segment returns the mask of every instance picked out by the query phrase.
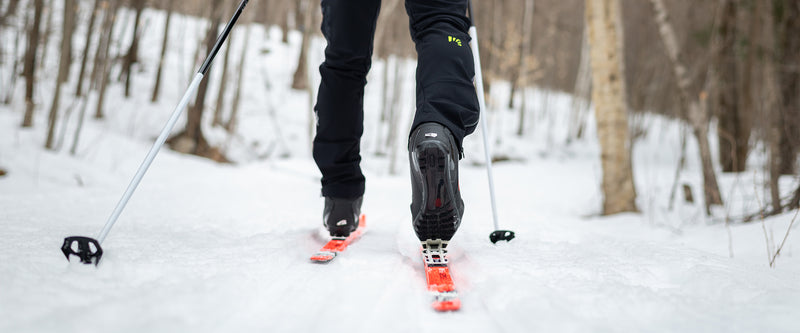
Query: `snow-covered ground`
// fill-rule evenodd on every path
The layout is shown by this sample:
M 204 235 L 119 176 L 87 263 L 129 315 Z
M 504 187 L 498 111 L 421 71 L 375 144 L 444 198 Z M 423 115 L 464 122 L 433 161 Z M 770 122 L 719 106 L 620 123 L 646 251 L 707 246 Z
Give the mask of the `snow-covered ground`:
M 487 238 L 493 227 L 479 132 L 464 143 L 468 154 L 461 167 L 461 187 L 467 207 L 462 227 L 451 243 L 452 272 L 463 301 L 460 312 L 439 314 L 430 308 L 417 241 L 409 222 L 410 187 L 404 149 L 393 163 L 390 156 L 376 156 L 377 130 L 382 62 L 376 61 L 367 91 L 364 169 L 368 180 L 364 205 L 368 226 L 366 234 L 333 263 L 322 265 L 310 263 L 308 257 L 324 243 L 317 169 L 310 157 L 308 138 L 308 95 L 288 89 L 300 36 L 293 34 L 291 46 L 280 45 L 277 33 L 253 26 L 239 132 L 231 139 L 219 129 L 207 129 L 212 142 L 224 145 L 236 164 L 224 165 L 163 149 L 103 246 L 106 254 L 98 267 L 66 262 L 59 249 L 64 237 L 74 235 L 96 236 L 174 106 L 192 72 L 192 45 L 204 29 L 195 21 L 179 16 L 173 24 L 176 47 L 171 52 L 160 103 L 148 103 L 158 47 L 143 47 L 143 64 L 137 72 L 135 96 L 124 100 L 120 86 L 112 87 L 107 120 L 88 119 L 75 157 L 68 153 L 77 116 L 72 114 L 60 152 L 43 150 L 50 86 L 42 84 L 35 128 L 21 129 L 23 94 L 18 84 L 13 105 L 0 105 L 0 167 L 9 173 L 0 179 L 0 332 L 232 332 L 530 332 L 541 331 L 800 332 L 796 312 L 800 305 L 797 221 L 772 269 L 768 257 L 782 241 L 795 212 L 747 224 L 724 224 L 724 217 L 747 214 L 766 204 L 759 154 L 753 154 L 751 172 L 719 178 L 727 208 L 705 218 L 701 205 L 677 201 L 674 210 L 666 208 L 679 152 L 679 126 L 653 115 L 635 121 L 649 132 L 634 145 L 634 169 L 641 213 L 601 217 L 599 150 L 591 124 L 585 140 L 565 144 L 570 98 L 556 93 L 534 91 L 528 135 L 515 137 L 514 113 L 496 108 L 489 120 L 501 139 L 497 150 L 513 160 L 494 165 L 501 225 L 518 233 L 512 242 L 492 245 Z M 688 165 L 681 178 L 701 198 L 699 165 L 690 141 Z M 164 18 L 159 12 L 148 11 L 150 30 L 159 31 Z M 407 80 L 405 113 L 410 116 L 414 86 Z M 161 45 L 156 32 L 146 34 L 142 45 Z M 509 91 L 500 83 L 492 90 L 498 100 Z M 233 35 L 233 45 L 240 48 L 243 25 Z M 784 189 L 796 188 L 796 179 L 784 178 Z M 317 42 L 311 58 L 319 60 L 321 44 Z M 395 175 L 388 171 L 391 162 L 398 168 Z M 413 64 L 408 64 L 407 78 L 413 74 Z

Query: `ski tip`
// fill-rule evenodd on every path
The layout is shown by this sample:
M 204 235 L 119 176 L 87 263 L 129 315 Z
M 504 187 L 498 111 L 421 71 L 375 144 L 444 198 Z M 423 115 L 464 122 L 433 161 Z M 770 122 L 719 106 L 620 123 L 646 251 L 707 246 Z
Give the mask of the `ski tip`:
M 330 261 L 334 259 L 336 255 L 336 252 L 332 252 L 326 251 L 324 252 L 319 252 L 311 257 L 310 260 L 314 262 L 325 263 Z
M 434 300 L 432 304 L 433 308 L 438 311 L 442 312 L 449 311 L 454 311 L 460 309 L 461 304 L 459 299 L 458 294 L 455 290 L 444 292 L 433 292 Z
M 432 304 L 433 308 L 437 311 L 441 312 L 456 311 L 460 309 L 461 304 L 459 299 L 452 299 L 454 300 L 441 301 L 437 301 Z

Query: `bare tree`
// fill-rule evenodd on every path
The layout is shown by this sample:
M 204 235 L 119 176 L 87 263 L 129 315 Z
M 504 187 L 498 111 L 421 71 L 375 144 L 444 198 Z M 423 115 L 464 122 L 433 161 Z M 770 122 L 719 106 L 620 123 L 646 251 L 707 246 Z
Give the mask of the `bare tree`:
M 142 13 L 145 7 L 145 0 L 132 0 L 136 13 L 134 22 L 133 37 L 126 56 L 124 57 L 123 70 L 120 75 L 126 75 L 125 84 L 125 97 L 129 97 L 132 77 L 132 65 L 138 62 L 138 53 L 140 33 L 140 24 Z
M 95 0 L 93 6 L 90 16 L 85 45 L 83 50 L 83 54 L 81 62 L 81 65 L 78 76 L 78 81 L 76 89 L 75 94 L 78 97 L 82 96 L 83 92 L 82 90 L 87 63 L 89 56 L 90 47 L 94 34 L 94 27 L 101 0 Z
M 44 68 L 44 64 L 47 58 L 49 41 L 52 33 L 52 24 L 53 4 L 54 0 L 48 0 L 47 4 L 45 4 L 44 9 L 43 15 L 45 15 L 43 19 L 45 24 L 43 32 L 40 42 L 42 46 L 41 49 L 41 55 L 38 60 L 39 60 L 38 67 L 40 71 Z
M 98 82 L 98 95 L 95 113 L 94 117 L 101 120 L 104 116 L 104 102 L 110 74 L 111 63 L 109 54 L 115 26 L 115 22 L 117 17 L 117 13 L 120 7 L 120 0 L 112 0 L 111 5 L 106 11 L 102 30 L 101 41 L 98 46 L 97 52 L 98 56 L 95 59 L 95 64 L 93 72 L 97 75 L 93 80 Z
M 308 49 L 310 45 L 310 39 L 313 33 L 312 24 L 315 6 L 314 5 L 315 1 L 309 0 L 303 0 L 298 3 L 297 17 L 299 17 L 298 21 L 303 22 L 299 28 L 303 34 L 299 57 L 296 70 L 294 73 L 292 83 L 292 88 L 299 90 L 307 89 L 309 84 L 307 68 L 308 68 L 307 58 Z
M 744 105 L 740 104 L 740 97 L 745 99 L 750 95 L 751 91 L 739 91 L 739 81 L 746 84 L 748 72 L 746 68 L 741 73 L 738 69 L 738 45 L 739 41 L 737 27 L 738 1 L 730 0 L 720 0 L 719 4 L 715 32 L 715 41 L 716 47 L 712 48 L 711 67 L 709 79 L 710 93 L 710 109 L 718 119 L 719 157 L 723 172 L 743 172 L 749 145 L 750 123 L 746 118 L 751 109 L 743 110 Z M 757 26 L 751 23 L 751 27 Z
M 56 87 L 49 115 L 48 128 L 48 133 L 45 145 L 46 149 L 53 149 L 56 123 L 57 123 L 60 98 L 62 84 L 67 81 L 69 70 L 72 60 L 71 54 L 72 50 L 72 33 L 74 30 L 76 5 L 75 0 L 64 0 L 63 21 L 62 39 L 58 75 L 56 81 Z
M 248 25 L 246 29 L 243 42 L 237 71 L 236 86 L 231 104 L 231 111 L 228 119 L 224 126 L 229 133 L 233 133 L 235 131 L 237 122 L 240 104 L 242 83 L 245 74 L 245 70 L 248 48 L 251 30 L 251 25 Z
M 521 104 L 519 114 L 519 121 L 517 133 L 518 137 L 524 135 L 525 121 L 525 114 L 527 110 L 527 96 L 526 91 L 530 83 L 528 78 L 529 64 L 528 58 L 531 53 L 531 38 L 533 26 L 534 4 L 534 0 L 525 0 L 525 5 L 523 11 L 522 42 L 520 48 L 521 48 L 519 64 L 520 63 L 519 85 L 521 88 Z
M 232 39 L 224 46 L 226 49 L 222 61 L 221 76 L 219 80 L 218 91 L 214 109 L 212 125 L 215 126 L 222 126 L 223 124 L 222 116 L 224 107 L 225 93 L 227 89 L 228 73 L 228 69 L 229 59 L 232 47 Z
M 184 131 L 167 140 L 171 147 L 177 151 L 184 153 L 188 153 L 209 158 L 218 161 L 228 161 L 218 149 L 211 147 L 205 138 L 202 129 L 202 122 L 205 105 L 205 101 L 210 79 L 209 75 L 199 85 L 194 105 L 190 107 L 187 113 L 187 122 Z M 211 23 L 208 28 L 205 40 L 205 50 L 209 52 L 213 49 L 217 38 L 222 17 L 222 13 L 221 9 L 224 1 L 220 0 L 212 0 L 211 3 L 210 19 Z
M 688 119 L 699 145 L 702 165 L 706 211 L 710 214 L 710 207 L 716 205 L 723 205 L 711 157 L 711 152 L 708 137 L 708 127 L 709 121 L 706 109 L 702 106 L 705 101 L 705 95 L 701 95 L 698 99 L 692 98 L 690 92 L 691 79 L 687 73 L 685 65 L 681 62 L 680 50 L 675 35 L 674 30 L 668 20 L 668 15 L 662 0 L 650 0 L 654 10 L 655 20 L 659 27 L 659 31 L 674 71 L 680 93 L 681 109 L 686 110 L 688 105 L 688 112 L 683 111 L 684 119 Z
M 151 100 L 152 102 L 156 102 L 159 96 L 161 80 L 165 58 L 167 48 L 169 41 L 169 32 L 171 20 L 173 12 L 174 4 L 174 0 L 167 0 L 167 8 L 166 19 L 161 48 L 158 67 L 156 72 L 156 76 L 152 95 Z
M 35 106 L 33 99 L 34 95 L 36 61 L 39 42 L 41 21 L 44 4 L 43 0 L 33 0 L 34 12 L 34 19 L 28 34 L 28 42 L 24 66 L 24 75 L 26 78 L 26 93 L 25 97 L 26 105 L 26 109 L 22 125 L 22 127 L 33 127 L 33 114 Z
M 779 0 L 774 2 L 776 7 L 772 12 L 776 14 L 775 20 L 776 38 L 777 45 L 775 47 L 780 66 L 778 75 L 779 75 L 782 105 L 780 114 L 782 126 L 780 132 L 780 159 L 779 172 L 784 175 L 794 174 L 798 167 L 796 163 L 800 147 L 800 138 L 797 133 L 800 133 L 800 34 L 797 33 L 800 29 L 800 2 L 793 0 Z
M 618 0 L 586 0 L 585 11 L 589 37 L 593 83 L 594 87 L 592 97 L 595 107 L 598 135 L 602 152 L 601 157 L 603 173 L 602 187 L 604 195 L 603 214 L 607 215 L 625 212 L 637 211 L 635 203 L 636 194 L 633 179 L 628 125 L 623 57 L 623 38 L 621 26 L 621 10 Z
M 581 53 L 578 72 L 575 81 L 575 86 L 571 104 L 571 120 L 569 123 L 569 132 L 567 141 L 578 140 L 582 138 L 586 122 L 587 115 L 587 111 L 589 107 L 589 101 L 591 97 L 591 74 L 588 39 L 588 33 L 584 30 L 584 36 L 582 40 Z
M 7 105 L 11 104 L 13 96 L 15 97 L 14 91 L 16 86 L 17 80 L 20 75 L 17 75 L 19 66 L 26 60 L 24 56 L 18 57 L 21 41 L 27 33 L 27 30 L 23 28 L 17 28 L 15 34 L 13 48 L 11 52 L 14 56 L 12 63 L 10 72 L 15 74 L 10 76 L 10 81 L 6 89 L 6 93 L 1 102 Z M 22 27 L 28 27 L 30 15 L 24 15 L 24 22 Z M 3 15 L 10 16 L 15 15 L 16 8 L 10 8 L 6 14 Z M 9 5 L 17 6 L 13 2 Z M 2 53 L 2 47 L 0 47 L 0 53 Z
M 394 81 L 394 85 L 390 84 L 390 78 L 391 58 L 396 59 L 393 61 L 399 61 L 399 56 L 395 57 L 390 56 L 398 52 L 396 43 L 389 43 L 394 40 L 392 34 L 396 34 L 399 26 L 392 21 L 397 19 L 397 8 L 400 3 L 400 0 L 388 0 L 382 4 L 378 19 L 375 33 L 374 52 L 375 56 L 383 61 L 382 85 L 380 115 L 376 129 L 376 141 L 374 153 L 377 155 L 384 155 L 384 147 L 391 147 L 388 143 L 391 133 L 391 126 L 387 134 L 383 134 L 382 130 L 387 127 L 386 123 L 390 120 L 393 105 L 390 99 L 390 88 L 399 84 L 396 78 Z
M 16 15 L 17 10 L 19 2 L 19 0 L 10 0 L 7 6 L 5 11 L 0 16 L 0 27 L 1 27 L 6 24 L 5 23 L 8 17 L 12 17 L 12 16 Z

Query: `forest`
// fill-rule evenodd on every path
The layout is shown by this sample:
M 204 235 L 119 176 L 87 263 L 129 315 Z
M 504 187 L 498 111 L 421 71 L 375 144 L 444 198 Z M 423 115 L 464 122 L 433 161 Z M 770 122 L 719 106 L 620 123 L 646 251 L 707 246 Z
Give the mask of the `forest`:
M 749 218 L 772 214 L 799 207 L 800 190 L 791 198 L 780 197 L 779 175 L 796 175 L 800 143 L 800 64 L 800 4 L 793 0 L 652 1 L 622 0 L 617 18 L 619 26 L 625 112 L 630 118 L 642 113 L 657 113 L 685 122 L 687 135 L 698 137 L 702 156 L 705 205 L 723 205 L 716 179 L 716 172 L 745 172 L 751 151 L 761 149 L 769 156 L 761 166 L 770 176 L 769 205 Z M 24 106 L 23 127 L 34 127 L 33 114 L 47 112 L 47 132 L 46 149 L 78 149 L 81 125 L 70 136 L 62 132 L 58 147 L 54 147 L 59 129 L 78 104 L 79 123 L 87 112 L 100 120 L 107 111 L 106 87 L 122 84 L 126 98 L 134 94 L 149 94 L 153 103 L 159 100 L 165 55 L 175 46 L 166 43 L 172 15 L 204 17 L 210 22 L 204 38 L 195 42 L 192 59 L 199 59 L 214 43 L 220 26 L 233 9 L 223 1 L 58 1 L 52 0 L 30 1 L 4 0 L 0 20 L 2 31 L 2 102 L 17 109 Z M 582 137 L 593 89 L 589 34 L 583 1 L 476 0 L 474 21 L 479 33 L 488 112 L 504 104 L 518 113 L 516 134 L 523 137 L 531 122 L 528 95 L 517 92 L 532 88 L 570 94 L 574 97 L 568 141 Z M 239 59 L 228 50 L 221 60 L 219 75 L 204 81 L 188 111 L 185 129 L 168 140 L 173 149 L 225 162 L 229 159 L 205 139 L 201 124 L 205 116 L 213 124 L 234 132 L 241 95 L 241 77 L 246 68 L 243 48 Z M 280 27 L 283 41 L 288 43 L 289 31 L 302 32 L 301 50 L 290 87 L 314 93 L 309 55 L 312 39 L 320 39 L 321 12 L 317 1 L 256 0 L 251 4 L 244 23 Z M 408 32 L 408 21 L 399 0 L 384 2 L 375 39 L 375 60 L 412 59 L 416 56 Z M 153 63 L 142 63 L 139 42 L 145 34 L 163 36 L 158 59 Z M 383 82 L 381 119 L 398 122 L 389 82 Z M 147 28 L 144 12 L 150 9 L 167 11 L 163 32 Z M 491 99 L 492 82 L 510 82 L 511 90 L 508 100 Z M 394 60 L 394 75 L 389 65 L 383 67 L 383 80 L 399 76 L 402 62 Z M 131 80 L 151 80 L 149 91 L 132 91 Z M 157 68 L 153 78 L 136 78 L 136 71 L 143 66 Z M 53 93 L 45 96 L 37 92 L 38 85 L 54 86 Z M 224 81 L 217 91 L 208 91 L 209 81 Z M 719 146 L 713 157 L 707 141 L 712 139 Z M 639 133 L 632 127 L 629 140 L 634 143 Z M 386 140 L 391 141 L 398 134 L 391 130 Z M 16 93 L 24 85 L 24 97 Z M 708 136 L 713 125 L 714 139 Z

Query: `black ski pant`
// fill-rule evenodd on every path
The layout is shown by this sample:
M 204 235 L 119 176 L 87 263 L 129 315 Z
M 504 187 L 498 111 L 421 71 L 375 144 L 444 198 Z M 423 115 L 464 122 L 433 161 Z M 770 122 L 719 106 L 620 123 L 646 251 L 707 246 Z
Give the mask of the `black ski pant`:
M 363 131 L 363 100 L 367 74 L 370 69 L 374 35 L 381 0 L 321 0 L 323 18 L 321 29 L 328 43 L 325 52 L 325 60 L 320 67 L 321 79 L 315 112 L 317 117 L 317 133 L 313 143 L 313 156 L 322 174 L 322 195 L 327 197 L 354 198 L 363 195 L 365 179 L 360 168 L 360 141 Z M 464 137 L 474 131 L 479 117 L 478 99 L 473 83 L 474 65 L 468 32 L 471 22 L 466 16 L 467 0 L 405 0 L 405 6 L 410 22 L 410 33 L 415 44 L 418 57 L 416 77 L 416 111 L 412 129 L 425 122 L 441 123 L 452 132 L 460 149 Z

